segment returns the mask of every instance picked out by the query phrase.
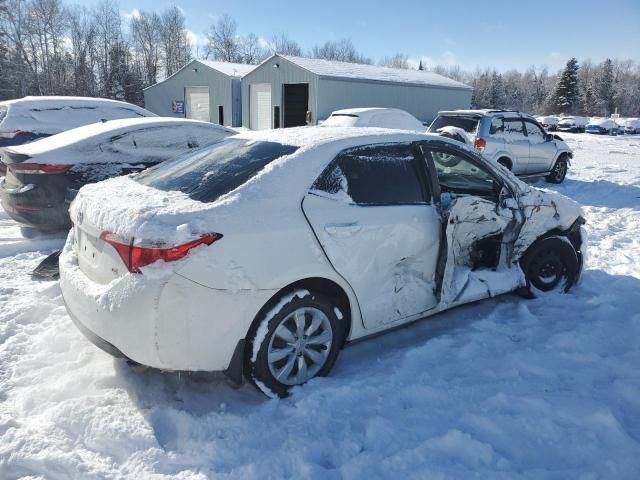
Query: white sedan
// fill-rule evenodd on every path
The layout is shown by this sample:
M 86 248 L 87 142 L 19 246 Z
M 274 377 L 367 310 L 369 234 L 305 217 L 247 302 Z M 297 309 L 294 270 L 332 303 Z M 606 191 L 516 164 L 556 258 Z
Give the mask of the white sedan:
M 581 277 L 584 233 L 580 207 L 566 197 L 527 186 L 506 171 L 458 143 L 435 135 L 372 129 L 305 127 L 264 132 L 244 132 L 185 158 L 161 164 L 133 177 L 122 177 L 83 187 L 71 207 L 72 229 L 60 258 L 61 287 L 70 316 L 89 339 L 113 355 L 160 369 L 186 371 L 224 371 L 237 383 L 244 376 L 268 395 L 285 395 L 289 388 L 330 372 L 344 343 L 379 332 L 467 303 L 519 289 L 524 293 L 570 288 Z
M 382 108 L 370 107 L 368 108 L 353 108 L 334 111 L 321 125 L 325 127 L 364 127 L 385 128 L 401 130 L 408 130 L 422 132 L 426 131 L 426 127 L 417 119 L 412 115 L 404 110 L 392 108 Z

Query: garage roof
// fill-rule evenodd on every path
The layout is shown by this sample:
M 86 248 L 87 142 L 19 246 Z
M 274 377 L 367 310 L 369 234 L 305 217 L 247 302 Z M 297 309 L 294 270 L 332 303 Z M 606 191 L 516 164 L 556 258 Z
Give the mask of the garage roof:
M 229 76 L 236 77 L 241 77 L 247 74 L 253 70 L 256 66 L 254 65 L 226 62 L 197 59 L 197 61 L 211 68 L 216 70 Z
M 366 80 L 371 81 L 423 85 L 463 89 L 471 89 L 472 87 L 432 72 L 416 70 L 392 68 L 387 67 L 310 58 L 298 57 L 283 55 L 277 55 L 300 67 L 324 78 Z

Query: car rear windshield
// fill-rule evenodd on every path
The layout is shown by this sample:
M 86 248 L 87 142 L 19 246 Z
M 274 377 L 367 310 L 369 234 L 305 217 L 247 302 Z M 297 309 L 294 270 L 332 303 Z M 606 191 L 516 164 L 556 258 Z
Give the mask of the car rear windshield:
M 480 119 L 478 117 L 464 116 L 440 115 L 442 116 L 437 117 L 429 129 L 429 131 L 434 132 L 444 127 L 455 127 L 460 128 L 471 134 L 475 134 Z
M 193 199 L 202 202 L 212 202 L 242 185 L 256 175 L 269 163 L 281 157 L 295 152 L 298 147 L 277 143 L 230 138 L 193 154 L 162 163 L 135 176 L 135 180 L 144 185 L 166 191 L 181 191 Z

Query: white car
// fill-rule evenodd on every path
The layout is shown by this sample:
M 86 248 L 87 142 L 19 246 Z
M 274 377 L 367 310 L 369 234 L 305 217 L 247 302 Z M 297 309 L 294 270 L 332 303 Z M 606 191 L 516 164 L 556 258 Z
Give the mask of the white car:
M 622 123 L 622 125 L 626 134 L 640 134 L 640 118 L 626 118 Z
M 136 176 L 116 178 L 82 188 L 71 207 L 73 227 L 60 258 L 61 287 L 68 312 L 80 330 L 97 345 L 116 356 L 164 370 L 193 371 L 224 371 L 237 383 L 243 375 L 269 395 L 285 395 L 289 388 L 330 371 L 343 344 L 464 304 L 518 289 L 529 291 L 567 289 L 580 278 L 584 240 L 580 206 L 564 196 L 525 185 L 506 170 L 459 143 L 434 135 L 351 128 L 306 127 L 242 133 L 182 159 L 166 162 Z
M 332 112 L 329 118 L 322 123 L 322 126 L 329 127 L 374 127 L 423 132 L 427 129 L 422 123 L 412 115 L 404 110 L 392 108 L 375 108 L 361 108 L 345 109 Z

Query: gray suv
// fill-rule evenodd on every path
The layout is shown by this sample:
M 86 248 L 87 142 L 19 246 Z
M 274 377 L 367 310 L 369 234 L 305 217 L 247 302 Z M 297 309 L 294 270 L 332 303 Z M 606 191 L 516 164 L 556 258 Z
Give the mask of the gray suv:
M 497 162 L 521 177 L 545 177 L 549 183 L 561 183 L 565 178 L 570 160 L 573 156 L 572 150 L 559 136 L 549 133 L 531 116 L 514 111 L 496 110 L 458 110 L 440 112 L 427 131 L 440 134 L 471 145 L 486 158 Z

